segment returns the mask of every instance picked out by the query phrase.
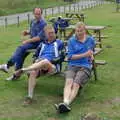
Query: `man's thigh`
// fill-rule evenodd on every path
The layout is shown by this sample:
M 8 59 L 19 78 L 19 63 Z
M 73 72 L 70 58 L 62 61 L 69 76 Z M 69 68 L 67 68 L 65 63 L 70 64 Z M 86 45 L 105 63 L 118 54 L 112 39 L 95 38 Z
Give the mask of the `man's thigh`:
M 83 87 L 88 81 L 90 77 L 91 73 L 90 71 L 85 68 L 82 69 L 79 70 L 79 72 L 78 70 L 74 79 L 74 82 L 78 84 Z
M 72 82 L 75 82 L 80 85 L 82 86 L 86 83 L 87 83 L 88 80 L 91 74 L 90 70 L 89 70 L 86 68 L 74 66 L 69 66 L 68 69 L 65 74 L 66 74 L 66 79 L 69 80 L 67 79 L 72 80 L 74 81 Z
M 66 80 L 69 80 L 67 79 L 72 80 L 75 78 L 76 72 L 76 67 L 70 66 L 68 66 L 67 71 L 65 73 Z
M 28 44 L 24 44 L 20 46 L 23 50 L 34 49 L 36 49 L 38 45 L 39 44 L 30 43 L 26 43 Z

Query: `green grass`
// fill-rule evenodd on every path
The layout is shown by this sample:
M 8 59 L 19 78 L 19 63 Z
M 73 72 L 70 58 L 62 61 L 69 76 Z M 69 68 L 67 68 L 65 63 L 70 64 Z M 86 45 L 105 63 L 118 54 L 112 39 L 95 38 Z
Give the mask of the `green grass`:
M 0 16 L 11 14 L 20 13 L 30 11 L 32 11 L 34 7 L 48 8 L 49 7 L 58 6 L 68 4 L 68 2 L 64 2 L 63 0 L 52 0 L 52 3 L 51 0 L 5 0 L 7 1 L 0 0 Z M 74 3 L 75 0 L 73 0 Z
M 19 81 L 5 81 L 5 78 L 10 75 L 0 72 L 0 120 L 17 120 L 15 119 L 22 120 L 80 120 L 81 115 L 88 113 L 94 113 L 103 118 L 110 120 L 120 120 L 120 87 L 119 83 L 120 59 L 120 37 L 119 33 L 120 29 L 120 13 L 115 13 L 115 5 L 104 5 L 102 6 L 91 9 L 85 10 L 86 18 L 85 22 L 89 25 L 108 25 L 112 26 L 102 31 L 106 35 L 108 35 L 108 38 L 103 40 L 103 45 L 104 51 L 95 59 L 102 59 L 106 60 L 108 64 L 102 67 L 101 66 L 97 67 L 99 80 L 96 83 L 93 78 L 88 83 L 81 92 L 81 93 L 77 98 L 72 105 L 72 110 L 69 114 L 63 115 L 56 114 L 53 104 L 61 101 L 63 99 L 59 95 L 63 89 L 64 81 L 62 77 L 56 76 L 46 76 L 39 78 L 35 91 L 35 95 L 34 97 L 37 101 L 33 104 L 27 107 L 22 107 L 23 100 L 27 93 L 27 78 L 25 75 L 21 77 Z M 20 36 L 20 31 L 28 26 L 24 23 L 18 28 L 14 25 L 10 26 L 6 29 L 4 28 L 0 28 L 0 54 L 1 58 L 0 59 L 0 63 L 4 63 L 9 58 L 11 54 L 16 48 L 20 44 L 19 40 Z M 30 55 L 25 62 L 25 66 L 31 63 Z M 108 45 L 113 47 L 111 48 L 107 48 Z M 13 69 L 10 70 L 13 71 Z

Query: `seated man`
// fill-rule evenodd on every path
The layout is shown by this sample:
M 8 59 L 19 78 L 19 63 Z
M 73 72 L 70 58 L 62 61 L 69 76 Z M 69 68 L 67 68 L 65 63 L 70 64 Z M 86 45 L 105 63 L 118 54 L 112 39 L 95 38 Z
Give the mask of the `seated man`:
M 41 72 L 47 72 L 52 73 L 59 69 L 58 66 L 58 64 L 53 64 L 53 60 L 59 57 L 59 53 L 63 48 L 63 42 L 60 40 L 56 39 L 56 37 L 54 29 L 51 25 L 47 25 L 44 29 L 46 38 L 47 38 L 47 40 L 41 44 L 41 48 L 39 54 L 39 55 L 35 63 L 34 63 L 30 66 L 26 68 L 23 68 L 15 72 L 14 76 L 18 77 L 19 75 L 20 77 L 21 73 L 28 71 L 30 71 L 29 79 L 28 84 L 28 96 L 25 101 L 25 104 L 30 104 L 32 102 L 33 94 L 34 89 L 36 84 L 36 77 L 39 75 L 41 75 Z
M 64 91 L 63 103 L 58 104 L 55 104 L 56 109 L 61 113 L 68 112 L 71 110 L 70 106 L 69 106 L 75 98 L 78 93 L 79 89 L 83 87 L 86 82 L 87 82 L 89 77 L 90 77 L 92 67 L 93 53 L 93 49 L 95 46 L 95 42 L 93 38 L 93 37 L 87 35 L 86 33 L 86 29 L 84 23 L 80 22 L 76 24 L 75 35 L 69 39 L 68 44 L 68 70 L 66 72 L 66 80 L 65 84 Z
M 42 17 L 42 9 L 40 8 L 34 8 L 34 15 L 35 19 L 33 20 L 32 21 L 30 25 L 30 31 L 26 30 L 22 32 L 23 36 L 30 35 L 30 38 L 26 40 L 22 41 L 22 45 L 17 48 L 15 52 L 12 56 L 8 61 L 6 64 L 0 65 L 0 70 L 3 70 L 4 72 L 8 72 L 8 70 L 11 66 L 15 65 L 15 70 L 17 70 L 21 68 L 22 68 L 24 61 L 28 54 L 26 51 L 29 49 L 36 49 L 40 43 L 41 40 L 40 39 L 41 32 L 42 32 L 44 27 L 46 24 L 45 20 Z M 10 77 L 9 79 L 8 77 L 8 80 L 12 80 L 13 78 L 14 77 Z

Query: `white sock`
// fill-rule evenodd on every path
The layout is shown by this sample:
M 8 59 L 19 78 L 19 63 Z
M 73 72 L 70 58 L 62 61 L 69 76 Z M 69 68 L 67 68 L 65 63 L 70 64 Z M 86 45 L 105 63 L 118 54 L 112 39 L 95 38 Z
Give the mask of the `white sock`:
M 69 105 L 70 101 L 68 99 L 64 99 L 64 103 L 68 105 Z
M 28 97 L 33 98 L 33 91 L 29 91 L 28 96 Z

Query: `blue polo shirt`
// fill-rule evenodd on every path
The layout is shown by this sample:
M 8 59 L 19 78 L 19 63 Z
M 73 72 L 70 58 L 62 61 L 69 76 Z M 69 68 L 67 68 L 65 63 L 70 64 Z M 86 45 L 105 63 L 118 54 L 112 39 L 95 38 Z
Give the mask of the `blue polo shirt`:
M 78 41 L 76 37 L 77 36 L 73 36 L 68 42 L 68 57 L 69 61 L 68 59 L 68 65 L 71 66 L 78 66 L 85 67 L 91 69 L 91 65 L 90 58 L 88 57 L 81 58 L 76 60 L 71 60 L 70 58 L 74 55 L 81 54 L 86 52 L 91 49 L 92 51 L 95 46 L 95 41 L 93 37 L 89 36 L 87 36 L 86 40 L 83 42 Z
M 59 51 L 61 51 L 63 49 L 64 45 L 62 41 L 57 39 L 58 40 L 55 40 L 49 43 L 46 41 L 41 43 L 41 45 L 42 43 L 41 48 L 38 58 L 42 58 L 47 59 L 50 61 L 58 57 L 59 57 Z
M 44 19 L 41 19 L 38 21 L 35 19 L 31 21 L 30 28 L 30 34 L 31 38 L 39 36 L 37 37 L 41 37 L 41 32 L 43 32 L 43 30 L 47 23 L 46 22 Z M 35 41 L 35 43 L 36 43 L 36 42 Z

